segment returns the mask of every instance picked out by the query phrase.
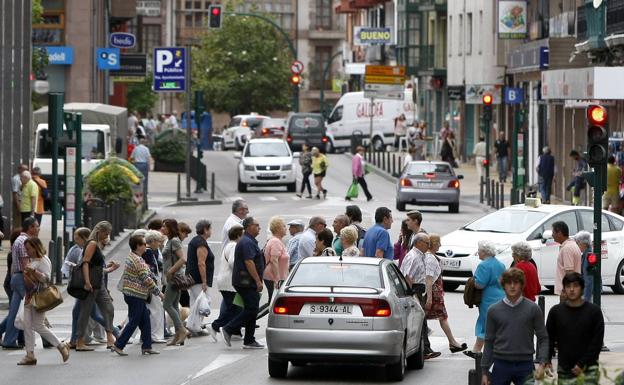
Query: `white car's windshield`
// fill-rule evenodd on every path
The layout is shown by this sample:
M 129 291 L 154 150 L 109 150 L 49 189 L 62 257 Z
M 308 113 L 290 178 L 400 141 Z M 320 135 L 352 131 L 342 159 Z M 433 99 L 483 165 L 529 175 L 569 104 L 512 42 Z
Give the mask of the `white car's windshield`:
M 500 210 L 483 217 L 463 227 L 462 230 L 485 232 L 508 233 L 522 233 L 526 231 L 532 226 L 543 219 L 547 214 L 542 212 L 532 211 L 510 210 Z
M 250 143 L 246 148 L 244 156 L 247 157 L 289 157 L 290 153 L 288 147 L 285 143 L 276 142 L 274 143 Z

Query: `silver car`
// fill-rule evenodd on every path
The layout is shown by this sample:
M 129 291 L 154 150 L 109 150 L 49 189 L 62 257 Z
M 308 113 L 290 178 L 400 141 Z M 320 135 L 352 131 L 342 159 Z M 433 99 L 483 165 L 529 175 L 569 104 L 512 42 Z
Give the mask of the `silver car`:
M 398 211 L 405 211 L 407 204 L 432 206 L 447 205 L 451 213 L 459 213 L 460 188 L 460 179 L 463 179 L 463 175 L 456 175 L 452 167 L 449 163 L 437 161 L 412 161 L 405 166 L 397 184 L 396 207 Z
M 420 369 L 424 366 L 423 324 L 424 312 L 396 265 L 389 260 L 373 258 L 311 257 L 303 260 L 298 264 L 273 299 L 266 335 L 269 352 L 268 365 L 270 377 L 286 377 L 289 361 L 294 365 L 304 365 L 308 363 L 356 363 L 385 365 L 388 379 L 398 381 L 403 379 L 406 367 Z

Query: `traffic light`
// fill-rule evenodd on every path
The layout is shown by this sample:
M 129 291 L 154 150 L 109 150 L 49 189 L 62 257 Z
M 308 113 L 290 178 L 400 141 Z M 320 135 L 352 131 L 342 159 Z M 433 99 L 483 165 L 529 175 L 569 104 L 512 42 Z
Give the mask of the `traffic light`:
M 594 253 L 589 253 L 587 256 L 588 269 L 589 271 L 593 271 L 595 269 L 598 262 L 598 256 Z
M 484 94 L 482 98 L 483 106 L 483 119 L 489 121 L 492 119 L 492 106 L 493 98 L 491 94 Z
M 221 28 L 222 20 L 222 5 L 210 5 L 209 10 L 209 28 Z
M 587 156 L 589 165 L 593 167 L 606 164 L 608 155 L 608 131 L 607 122 L 608 122 L 606 109 L 600 105 L 590 105 L 587 109 L 588 130 L 587 133 L 588 139 Z
M 292 85 L 297 86 L 299 86 L 302 80 L 301 75 L 297 74 L 293 74 L 291 77 L 291 81 Z

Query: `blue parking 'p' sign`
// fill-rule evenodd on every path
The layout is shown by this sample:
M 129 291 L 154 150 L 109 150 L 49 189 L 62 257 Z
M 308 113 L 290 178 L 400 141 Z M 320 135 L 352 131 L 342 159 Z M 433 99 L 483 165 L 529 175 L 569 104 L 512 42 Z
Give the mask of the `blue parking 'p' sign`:
M 120 48 L 98 48 L 96 51 L 96 57 L 97 65 L 100 70 L 120 70 Z
M 521 88 L 506 87 L 504 90 L 504 103 L 507 104 L 521 104 L 524 100 L 524 90 Z
M 153 62 L 153 90 L 159 92 L 183 92 L 186 88 L 186 75 L 187 65 L 186 50 L 182 47 L 163 47 L 154 49 Z

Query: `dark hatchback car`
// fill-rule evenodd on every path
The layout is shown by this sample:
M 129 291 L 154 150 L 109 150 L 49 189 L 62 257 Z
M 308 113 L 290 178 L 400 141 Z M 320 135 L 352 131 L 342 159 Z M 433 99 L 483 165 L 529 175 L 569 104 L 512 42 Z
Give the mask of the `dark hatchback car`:
M 289 116 L 287 123 L 287 141 L 292 151 L 300 151 L 303 144 L 307 143 L 311 147 L 318 147 L 322 152 L 326 152 L 327 147 L 329 140 L 326 134 L 326 129 L 324 117 L 319 113 L 295 113 Z
M 404 169 L 397 184 L 396 207 L 398 211 L 405 211 L 407 204 L 431 206 L 447 205 L 450 213 L 459 213 L 460 189 L 460 179 L 464 179 L 462 175 L 456 175 L 452 167 L 449 163 L 436 161 L 412 161 L 407 164 Z

